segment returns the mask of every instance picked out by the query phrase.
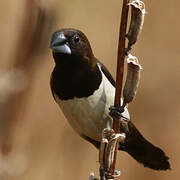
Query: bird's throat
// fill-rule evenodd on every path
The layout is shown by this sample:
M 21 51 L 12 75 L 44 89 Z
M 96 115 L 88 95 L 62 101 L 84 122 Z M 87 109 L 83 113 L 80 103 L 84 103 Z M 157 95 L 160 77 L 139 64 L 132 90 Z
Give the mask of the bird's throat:
M 93 69 L 88 65 L 82 63 L 77 65 L 71 62 L 65 62 L 57 64 L 56 65 L 52 74 L 51 85 L 52 90 L 53 90 L 60 99 L 65 100 L 72 99 L 75 97 L 81 98 L 83 97 L 87 97 L 93 94 L 95 90 L 97 90 L 102 80 L 102 76 L 98 66 L 96 65 Z M 68 61 L 67 59 L 66 57 L 66 61 Z

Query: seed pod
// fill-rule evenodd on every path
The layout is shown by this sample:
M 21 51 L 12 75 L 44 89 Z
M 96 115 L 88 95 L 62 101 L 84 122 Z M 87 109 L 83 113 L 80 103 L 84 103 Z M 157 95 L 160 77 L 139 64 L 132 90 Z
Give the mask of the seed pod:
M 140 64 L 138 63 L 138 59 L 136 57 L 131 55 L 130 53 L 127 58 L 127 75 L 125 85 L 123 91 L 123 99 L 124 97 L 123 103 L 123 107 L 124 107 L 133 100 L 136 94 L 137 89 L 139 84 L 140 78 L 140 71 L 142 68 Z
M 115 134 L 116 133 L 112 134 L 107 145 L 105 153 L 105 158 L 104 160 L 105 168 L 108 172 L 114 160 L 114 154 L 116 145 L 119 141 L 123 142 L 125 139 L 125 135 L 124 133 L 120 134 L 121 133 Z
M 114 130 L 108 127 L 109 128 L 105 128 L 102 133 L 102 137 L 99 151 L 99 160 L 100 166 L 104 166 L 104 163 L 105 159 L 104 161 L 105 153 L 109 139 L 110 138 L 113 133 L 114 135 Z
M 105 138 L 102 138 L 100 147 L 99 152 L 99 160 L 100 166 L 103 166 L 104 164 L 104 160 L 105 152 L 108 142 L 109 141 Z
M 142 1 L 138 0 L 133 0 L 132 2 L 127 5 L 131 6 L 131 20 L 128 33 L 127 35 L 128 41 L 129 39 L 128 46 L 128 50 L 130 50 L 132 45 L 135 44 L 142 29 L 144 21 L 145 9 L 145 5 Z

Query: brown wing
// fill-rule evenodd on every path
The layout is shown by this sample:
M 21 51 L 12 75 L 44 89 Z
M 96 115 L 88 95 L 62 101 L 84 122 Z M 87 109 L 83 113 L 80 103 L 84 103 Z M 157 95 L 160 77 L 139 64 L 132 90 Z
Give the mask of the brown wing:
M 111 83 L 115 88 L 115 80 L 114 79 L 106 67 L 98 60 L 97 65 L 98 63 L 98 67 L 99 66 L 106 77 Z

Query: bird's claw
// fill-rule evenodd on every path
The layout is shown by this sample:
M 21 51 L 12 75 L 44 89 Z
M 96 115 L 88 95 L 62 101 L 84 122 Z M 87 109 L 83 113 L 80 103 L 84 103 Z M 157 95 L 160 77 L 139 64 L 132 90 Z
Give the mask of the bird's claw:
M 122 107 L 119 108 L 115 106 L 110 106 L 109 111 L 110 109 L 109 115 L 116 121 L 120 122 L 121 125 L 120 128 L 122 132 L 127 133 L 129 132 L 128 122 L 131 120 L 127 118 L 122 115 L 123 111 L 124 113 L 124 108 Z
M 109 111 L 110 109 L 109 115 L 114 119 L 118 121 L 120 121 L 120 117 L 121 118 L 124 120 L 128 121 L 131 120 L 127 118 L 122 115 L 123 111 L 124 113 L 124 108 L 122 107 L 110 106 Z

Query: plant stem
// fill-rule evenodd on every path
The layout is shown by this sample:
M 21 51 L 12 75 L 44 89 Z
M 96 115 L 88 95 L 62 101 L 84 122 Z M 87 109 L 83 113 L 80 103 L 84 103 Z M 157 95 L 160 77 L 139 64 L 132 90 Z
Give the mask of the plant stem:
M 121 17 L 120 29 L 119 38 L 118 49 L 117 64 L 116 81 L 116 90 L 115 95 L 114 106 L 119 107 L 120 107 L 121 103 L 121 98 L 123 83 L 124 66 L 125 52 L 125 47 L 126 33 L 128 17 L 129 5 L 128 7 L 129 0 L 123 0 L 123 4 L 122 8 Z M 111 174 L 114 174 L 115 167 L 117 154 L 118 147 L 118 143 L 114 154 L 114 161 L 111 167 Z M 120 122 L 114 120 L 113 123 L 113 128 L 117 134 L 118 133 L 120 132 Z

